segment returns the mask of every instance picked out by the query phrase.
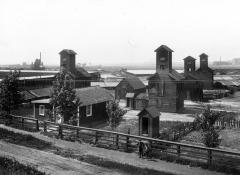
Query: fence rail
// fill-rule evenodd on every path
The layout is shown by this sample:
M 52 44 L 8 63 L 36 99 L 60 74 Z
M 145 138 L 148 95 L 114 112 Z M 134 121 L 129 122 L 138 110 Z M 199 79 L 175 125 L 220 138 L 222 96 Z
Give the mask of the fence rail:
M 236 152 L 213 148 L 209 148 L 202 146 L 195 145 L 178 142 L 169 141 L 163 140 L 140 136 L 117 132 L 98 129 L 83 127 L 74 126 L 65 124 L 57 124 L 52 122 L 46 121 L 39 121 L 36 119 L 24 117 L 17 116 L 13 116 L 14 123 L 17 123 L 25 127 L 34 128 L 37 130 L 42 129 L 46 135 L 54 136 L 58 138 L 63 139 L 74 141 L 82 141 L 97 145 L 97 146 L 114 149 L 125 151 L 137 151 L 137 145 L 140 140 L 146 141 L 151 145 L 152 155 L 162 157 L 166 155 L 168 156 L 172 156 L 177 159 L 186 159 L 192 161 L 207 163 L 209 165 L 215 163 L 222 165 L 236 168 L 240 171 L 240 152 Z

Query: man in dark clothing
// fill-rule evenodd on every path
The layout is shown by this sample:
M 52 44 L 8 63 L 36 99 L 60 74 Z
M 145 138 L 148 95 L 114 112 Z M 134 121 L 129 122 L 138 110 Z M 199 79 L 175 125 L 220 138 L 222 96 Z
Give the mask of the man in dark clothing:
M 143 158 L 143 154 L 144 144 L 142 141 L 139 141 L 138 145 L 139 157 L 139 158 Z

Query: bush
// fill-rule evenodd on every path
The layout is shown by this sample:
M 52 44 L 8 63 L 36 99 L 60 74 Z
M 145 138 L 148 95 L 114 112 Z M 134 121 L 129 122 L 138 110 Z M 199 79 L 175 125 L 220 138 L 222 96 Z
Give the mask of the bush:
M 216 130 L 212 129 L 211 130 L 204 132 L 204 135 L 203 142 L 207 147 L 211 147 L 213 148 L 218 147 L 221 141 L 219 138 L 219 134 Z

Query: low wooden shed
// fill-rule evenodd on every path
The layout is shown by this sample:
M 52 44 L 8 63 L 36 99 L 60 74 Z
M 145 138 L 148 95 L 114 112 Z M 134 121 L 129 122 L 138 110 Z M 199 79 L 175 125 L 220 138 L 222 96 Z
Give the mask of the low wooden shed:
M 139 118 L 139 135 L 142 136 L 154 137 L 158 137 L 159 135 L 159 121 L 160 113 L 156 107 L 152 106 L 150 107 L 145 108 L 138 114 Z

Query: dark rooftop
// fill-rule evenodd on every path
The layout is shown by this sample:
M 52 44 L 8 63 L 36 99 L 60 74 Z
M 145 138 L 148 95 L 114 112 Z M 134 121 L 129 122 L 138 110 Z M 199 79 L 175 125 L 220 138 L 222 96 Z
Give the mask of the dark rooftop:
M 76 89 L 76 96 L 79 97 L 81 103 L 80 106 L 84 106 L 94 104 L 103 102 L 110 101 L 114 99 L 110 92 L 107 90 L 103 88 L 99 87 L 89 87 L 85 88 L 82 88 Z
M 197 60 L 191 56 L 187 56 L 187 57 L 182 60 Z
M 154 118 L 160 116 L 161 114 L 160 113 L 155 106 L 150 106 L 152 107 L 148 107 L 142 110 L 138 115 L 139 116 L 140 116 L 146 112 L 149 114 L 150 114 L 150 116 Z
M 139 78 L 135 77 L 131 77 L 127 78 L 122 79 L 126 81 L 129 83 L 129 84 L 134 90 L 141 89 L 145 88 L 145 86 L 141 80 Z
M 169 52 L 175 52 L 167 46 L 166 45 L 162 45 L 156 49 L 155 52 L 157 52 L 162 49 L 167 50 Z
M 65 53 L 72 55 L 70 54 L 74 55 L 78 54 L 74 51 L 69 49 L 64 49 L 60 52 L 58 53 L 61 54 L 64 52 L 67 52 Z

